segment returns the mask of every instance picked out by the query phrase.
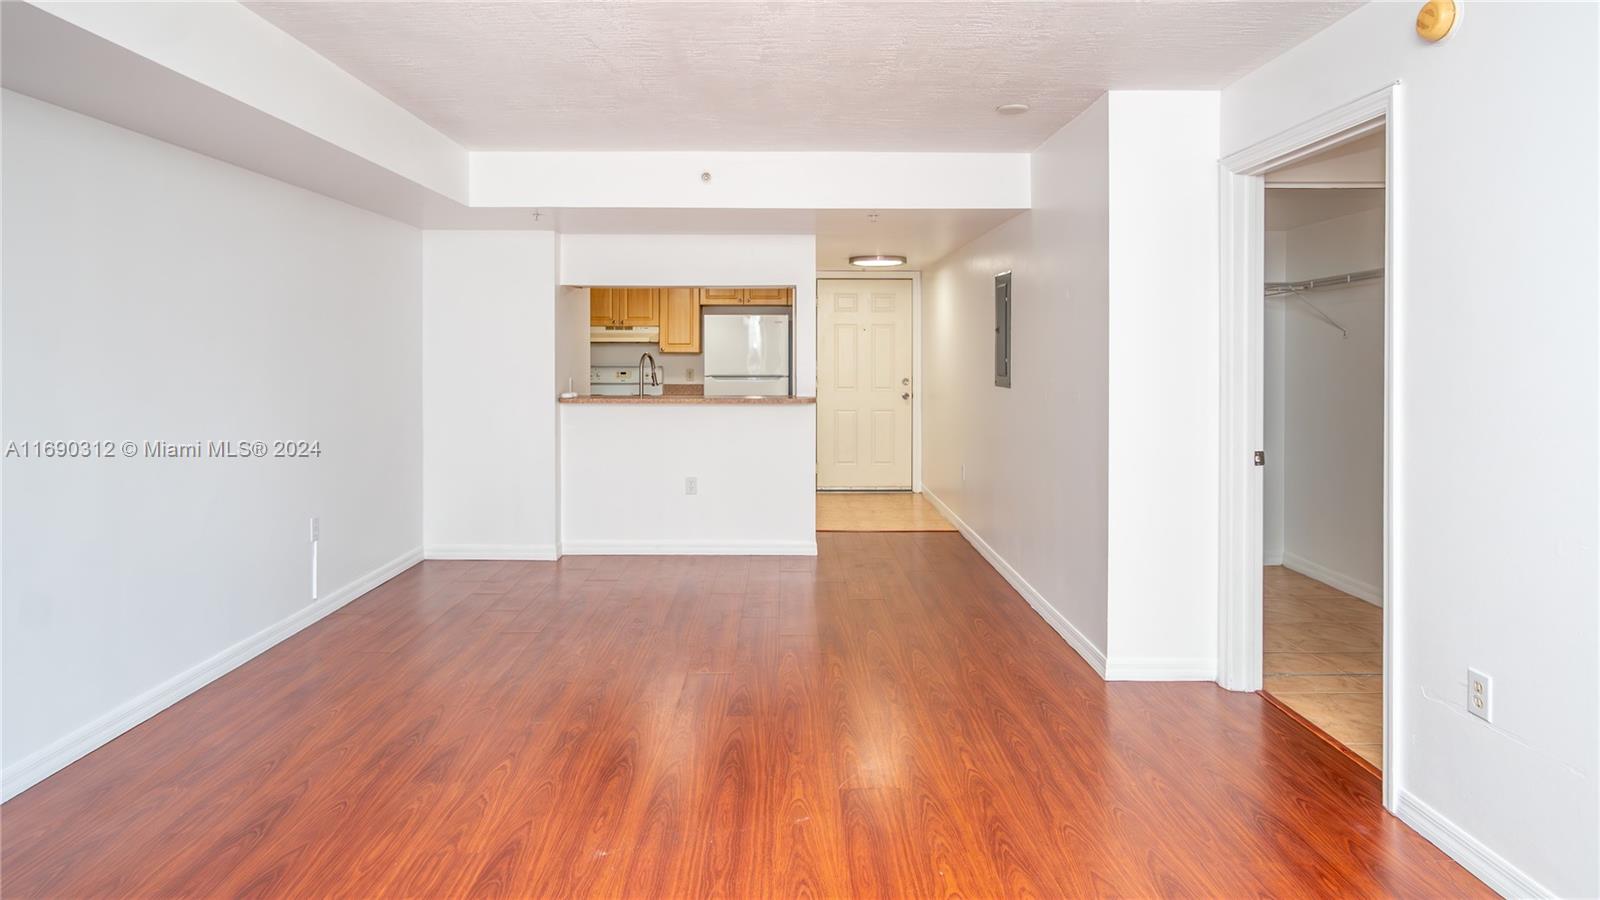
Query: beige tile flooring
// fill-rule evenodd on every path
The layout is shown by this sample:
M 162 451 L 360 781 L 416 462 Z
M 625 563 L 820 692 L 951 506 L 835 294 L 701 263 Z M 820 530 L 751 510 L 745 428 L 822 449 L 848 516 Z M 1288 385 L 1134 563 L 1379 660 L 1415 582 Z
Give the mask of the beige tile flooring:
M 1382 769 L 1382 609 L 1279 565 L 1264 569 L 1264 690 L 1364 758 Z
M 817 492 L 817 531 L 956 531 L 921 494 L 909 492 Z

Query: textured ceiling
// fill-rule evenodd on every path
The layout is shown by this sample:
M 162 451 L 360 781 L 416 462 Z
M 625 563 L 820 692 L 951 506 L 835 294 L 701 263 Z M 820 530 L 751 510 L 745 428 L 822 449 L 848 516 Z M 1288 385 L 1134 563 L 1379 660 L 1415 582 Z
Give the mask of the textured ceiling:
M 712 3 L 352 2 L 248 2 L 257 13 L 470 149 L 621 149 L 1030 151 L 1107 89 L 1204 89 L 1224 86 L 1361 5 L 1353 2 L 1097 3 L 860 2 Z M 996 105 L 1029 103 L 1033 111 L 1018 117 L 999 117 Z

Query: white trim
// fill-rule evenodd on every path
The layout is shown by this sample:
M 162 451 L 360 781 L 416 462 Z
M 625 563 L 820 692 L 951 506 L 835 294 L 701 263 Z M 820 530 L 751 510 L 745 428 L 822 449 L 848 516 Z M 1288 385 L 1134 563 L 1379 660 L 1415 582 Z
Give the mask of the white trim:
M 1108 660 L 1104 675 L 1107 681 L 1143 681 L 1147 682 L 1212 681 L 1217 678 L 1217 661 L 1213 659 L 1187 658 L 1159 658 L 1119 659 L 1114 657 Z
M 922 393 L 922 292 L 921 271 L 863 272 L 823 270 L 817 272 L 816 280 L 910 280 L 912 284 L 912 467 L 911 491 L 919 493 L 923 491 Z M 820 326 L 820 284 L 815 296 L 818 307 L 814 319 Z
M 1400 790 L 1394 814 L 1403 822 L 1447 854 L 1493 890 L 1507 898 L 1543 898 L 1558 896 L 1427 804 L 1409 793 Z
M 1383 603 L 1381 586 L 1372 585 L 1355 578 L 1325 567 L 1305 558 L 1286 551 L 1280 564 L 1284 567 L 1351 595 L 1368 603 L 1381 608 Z
M 1222 169 L 1237 175 L 1262 175 L 1268 170 L 1284 166 L 1383 127 L 1385 116 L 1392 111 L 1392 96 L 1400 84 L 1396 81 L 1234 153 L 1221 160 Z
M 1264 541 L 1264 468 L 1252 464 L 1253 451 L 1264 447 L 1264 303 L 1243 301 L 1239 298 L 1264 296 L 1264 190 L 1261 176 L 1240 176 L 1223 166 L 1219 174 L 1220 247 L 1219 450 L 1218 684 L 1230 690 L 1253 691 L 1261 689 L 1263 634 L 1261 589 Z
M 1307 189 L 1311 190 L 1334 189 L 1382 189 L 1386 187 L 1385 182 L 1357 181 L 1347 182 L 1294 182 L 1290 183 L 1278 182 L 1268 182 L 1265 186 L 1268 190 L 1283 189 Z
M 8 800 L 36 784 L 312 624 L 424 559 L 421 549 L 414 549 L 388 562 L 283 619 L 120 705 L 6 768 L 0 778 L 0 799 Z
M 460 544 L 456 545 L 432 545 L 424 548 L 424 558 L 432 560 L 557 560 L 560 555 L 559 548 L 553 544 L 519 545 Z
M 1029 604 L 1102 678 L 1107 678 L 1107 661 L 1104 653 L 1063 614 L 1053 606 L 977 533 L 931 491 L 924 489 L 923 495 L 966 539 Z
M 1395 588 L 1403 582 L 1395 538 L 1403 513 L 1398 504 L 1400 474 L 1394 465 L 1402 439 L 1396 407 L 1404 367 L 1397 358 L 1404 321 L 1404 269 L 1402 192 L 1404 132 L 1401 83 L 1394 82 L 1224 158 L 1220 163 L 1221 336 L 1220 435 L 1218 683 L 1231 690 L 1259 690 L 1263 641 L 1261 622 L 1262 475 L 1249 459 L 1252 450 L 1261 448 L 1263 391 L 1261 312 L 1264 173 L 1358 136 L 1386 128 L 1385 259 L 1384 518 L 1383 633 L 1383 702 L 1384 806 L 1395 811 L 1404 767 L 1402 742 L 1396 739 L 1403 726 L 1404 701 L 1398 690 L 1403 662 L 1400 656 L 1403 594 Z
M 715 542 L 689 541 L 563 541 L 560 549 L 564 555 L 760 555 L 783 556 L 817 556 L 817 542 L 813 541 L 737 541 Z

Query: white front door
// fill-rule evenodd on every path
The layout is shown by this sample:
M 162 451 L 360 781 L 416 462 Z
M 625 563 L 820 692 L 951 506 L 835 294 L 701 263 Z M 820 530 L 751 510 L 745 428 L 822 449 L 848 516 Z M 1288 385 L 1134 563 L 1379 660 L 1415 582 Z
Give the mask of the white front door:
M 910 280 L 823 280 L 818 283 L 818 354 L 817 377 L 819 489 L 908 489 L 912 488 L 912 293 Z

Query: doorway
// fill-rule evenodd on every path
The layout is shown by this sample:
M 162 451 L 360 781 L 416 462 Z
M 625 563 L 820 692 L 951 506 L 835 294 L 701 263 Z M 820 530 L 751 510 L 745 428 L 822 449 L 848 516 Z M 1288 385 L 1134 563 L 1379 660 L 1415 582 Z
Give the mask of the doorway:
M 916 272 L 856 276 L 818 274 L 817 362 L 817 531 L 952 531 L 957 530 L 920 493 L 920 451 L 917 433 L 921 403 L 916 387 L 920 372 L 918 328 L 919 276 Z
M 910 279 L 818 280 L 817 364 L 817 483 L 819 491 L 911 491 L 913 487 L 913 293 Z
M 1383 638 L 1382 634 L 1385 200 L 1383 158 L 1385 134 L 1382 129 L 1266 175 L 1264 254 L 1263 363 L 1264 486 L 1263 531 L 1263 694 L 1376 771 L 1382 769 Z
M 1397 560 L 1391 542 L 1397 474 L 1393 469 L 1395 358 L 1401 260 L 1395 252 L 1397 85 L 1389 85 L 1222 159 L 1222 320 L 1219 543 L 1219 683 L 1232 690 L 1258 691 L 1382 778 L 1385 806 L 1393 812 L 1398 802 L 1395 754 L 1403 699 L 1396 695 L 1396 623 L 1404 598 L 1395 591 Z M 1382 227 L 1356 242 L 1323 241 L 1291 271 L 1267 229 L 1268 204 L 1312 207 L 1343 202 L 1345 214 L 1363 216 Z M 1304 441 L 1331 428 L 1340 440 L 1359 440 L 1364 484 L 1357 484 L 1341 463 Z M 1336 364 L 1348 372 L 1357 353 L 1351 339 L 1368 349 L 1355 383 L 1300 381 L 1296 392 L 1280 379 L 1269 395 L 1268 366 L 1302 379 Z M 1292 315 L 1301 344 L 1280 335 L 1275 347 L 1268 341 L 1268 317 L 1287 328 Z M 1359 427 L 1338 419 L 1356 407 L 1364 414 Z M 1286 355 L 1273 362 L 1267 354 L 1303 354 L 1292 371 Z M 1329 550 L 1329 534 L 1355 542 Z M 1379 164 L 1362 176 L 1358 162 Z M 1322 708 L 1323 725 L 1306 714 Z M 1359 511 L 1359 529 L 1347 525 Z M 1379 191 L 1362 198 L 1351 191 Z

